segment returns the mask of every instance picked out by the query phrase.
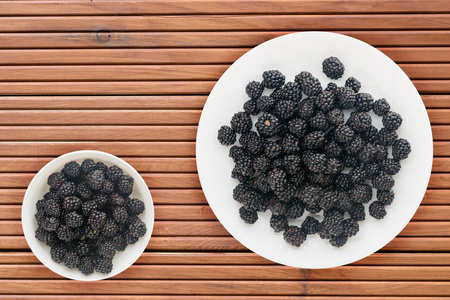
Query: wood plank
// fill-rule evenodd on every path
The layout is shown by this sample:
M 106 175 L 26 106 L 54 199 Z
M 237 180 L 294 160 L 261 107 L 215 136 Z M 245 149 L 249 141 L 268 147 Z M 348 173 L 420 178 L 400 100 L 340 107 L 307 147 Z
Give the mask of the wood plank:
M 99 112 L 98 110 L 57 110 L 53 111 L 27 110 L 22 110 L 6 111 L 0 111 L 0 125 L 27 125 L 31 124 L 36 125 L 198 125 L 201 113 L 199 110 L 103 110 Z
M 432 172 L 450 172 L 450 158 L 435 158 L 434 157 L 433 162 Z
M 442 205 L 446 204 L 450 204 L 450 191 L 448 190 L 427 190 L 425 194 L 423 201 L 422 199 L 422 204 L 438 204 Z
M 123 159 L 134 167 L 139 172 L 175 172 L 179 173 L 188 172 L 197 172 L 195 158 L 181 158 L 175 157 L 165 158 L 157 157 L 147 158 L 127 157 Z M 0 172 L 37 172 L 45 165 L 55 158 L 53 157 L 22 157 L 18 158 L 12 157 L 0 157 Z
M 194 296 L 172 295 L 168 296 L 160 295 L 146 295 L 145 298 L 150 300 L 154 299 L 185 300 L 213 300 L 217 299 L 238 300 L 256 299 L 285 300 L 287 299 L 292 300 L 349 300 L 348 296 L 272 296 L 264 296 L 260 295 L 256 296 L 222 296 L 218 295 L 210 296 L 198 295 Z M 39 295 L 5 295 L 9 299 L 13 299 L 17 300 L 22 299 L 54 299 L 63 300 L 84 299 L 107 300 L 111 299 L 111 296 L 91 295 L 84 296 L 82 295 Z M 410 296 L 406 297 L 390 296 L 389 299 L 396 300 L 429 300 L 429 297 L 418 297 Z M 386 300 L 386 297 L 368 296 L 352 296 L 351 300 Z M 142 296 L 125 295 L 127 296 L 119 295 L 114 295 L 114 299 L 128 299 L 132 300 L 137 299 L 142 299 Z M 433 297 L 432 300 L 447 300 L 447 297 Z
M 195 156 L 195 142 L 175 142 L 171 141 L 163 142 L 135 142 L 131 141 L 123 142 L 115 142 L 105 141 L 99 142 L 95 141 L 87 142 L 47 142 L 43 141 L 29 142 L 14 142 L 10 141 L 4 142 L 0 142 L 0 152 L 2 156 L 50 156 L 61 155 L 69 152 L 83 150 L 94 150 L 107 152 L 121 157 L 130 156 L 159 156 L 163 157 L 168 156 Z
M 149 266 L 145 265 L 133 265 L 123 272 L 114 277 L 114 279 L 141 280 L 184 280 L 188 279 L 197 280 L 275 280 L 291 281 L 294 280 L 342 280 L 342 277 L 349 281 L 355 280 L 372 281 L 377 281 L 382 277 L 383 281 L 406 280 L 419 280 L 423 282 L 428 281 L 446 280 L 450 274 L 450 267 L 436 266 L 429 267 L 425 266 L 367 266 L 363 268 L 356 266 L 347 266 L 325 269 L 302 269 L 278 265 L 268 266 L 210 266 L 200 265 L 196 266 L 174 265 L 153 265 Z M 0 279 L 52 279 L 50 278 L 62 279 L 63 277 L 53 272 L 49 269 L 42 265 L 0 265 Z
M 450 98 L 450 95 L 422 95 L 422 98 L 424 103 L 427 108 L 449 108 L 450 106 L 449 102 Z
M 432 128 L 433 139 L 434 141 L 441 140 L 446 140 L 450 139 L 450 126 L 438 125 L 433 125 Z
M 166 80 L 218 80 L 223 73 L 228 69 L 229 64 L 213 65 L 209 65 L 205 64 L 192 66 L 192 65 L 178 65 L 122 65 L 78 66 L 0 66 L 0 80 L 5 82 L 24 81 L 128 81 L 139 80 L 146 81 L 157 80 L 161 81 Z M 411 79 L 446 79 L 450 78 L 450 64 L 398 64 Z
M 125 49 L 36 49 L 32 50 L 8 49 L 1 50 L 0 61 L 0 65 L 79 65 L 130 64 L 227 64 L 232 63 L 249 50 L 251 48 L 225 48 L 221 49 L 211 48 L 197 49 L 199 48 L 179 49 L 138 49 L 129 48 Z M 403 47 L 399 48 L 379 47 L 378 49 L 398 63 L 446 63 L 450 62 L 450 49 L 447 47 Z
M 212 252 L 144 252 L 136 262 L 135 265 L 225 265 L 279 265 L 251 252 L 228 252 L 224 253 Z M 411 266 L 416 265 L 433 266 L 431 265 L 450 266 L 450 253 L 375 253 L 367 257 L 351 264 L 356 266 L 375 265 L 390 265 L 394 266 L 399 265 Z M 0 264 L 41 264 L 32 252 L 0 252 Z
M 361 0 L 339 1 L 322 0 L 318 1 L 306 0 L 299 4 L 297 1 L 283 0 L 278 1 L 268 0 L 259 1 L 257 6 L 253 0 L 235 0 L 224 2 L 215 0 L 201 1 L 181 1 L 169 0 L 167 1 L 153 1 L 149 3 L 137 1 L 128 1 L 124 3 L 113 1 L 88 2 L 80 1 L 35 1 L 31 2 L 21 1 L 8 2 L 4 1 L 0 2 L 0 15 L 118 15 L 173 14 L 194 14 L 267 13 L 361 13 L 379 13 L 406 12 L 413 13 L 450 11 L 445 9 L 447 2 L 443 0 L 436 0 L 426 4 L 419 0 L 407 1 L 380 2 L 375 0 L 365 1 Z
M 430 180 L 428 186 L 430 188 L 449 188 L 450 186 L 450 174 L 446 173 L 439 173 L 437 174 L 431 174 Z
M 353 281 L 354 282 L 342 281 L 243 281 L 191 280 L 178 280 L 174 286 L 173 281 L 155 280 L 148 281 L 144 280 L 107 280 L 86 282 L 71 280 L 0 280 L 3 294 L 16 293 L 20 291 L 24 294 L 38 294 L 42 293 L 51 294 L 102 294 L 106 295 L 129 294 L 191 294 L 240 295 L 244 294 L 261 295 L 351 295 L 357 294 L 362 295 L 401 295 L 406 296 L 410 295 L 445 296 L 450 295 L 450 282 L 389 282 L 385 281 L 375 282 Z M 27 288 L 23 289 L 25 283 Z
M 186 81 L 111 81 L 109 82 L 8 82 L 0 83 L 0 95 L 93 95 L 116 95 L 125 94 L 129 95 L 146 94 L 169 94 L 173 95 L 180 94 L 208 94 L 212 89 L 216 81 L 196 81 L 192 82 Z M 425 83 L 424 88 L 428 87 Z
M 27 126 L 0 126 L 0 140 L 17 141 L 80 141 L 84 140 L 101 141 L 149 141 L 153 140 L 164 141 L 193 141 L 196 137 L 197 126 L 106 126 L 35 126 L 31 127 Z
M 433 144 L 433 155 L 436 156 L 448 156 L 450 152 L 450 142 L 436 141 L 434 141 Z
M 216 31 L 253 30 L 265 30 L 269 28 L 273 30 L 290 30 L 294 28 L 301 30 L 350 30 L 377 29 L 381 30 L 392 29 L 450 29 L 449 14 L 392 14 L 380 15 L 348 14 L 343 19 L 341 15 L 299 15 L 294 14 L 272 15 L 214 15 L 214 17 L 206 15 L 146 16 L 80 16 L 70 17 L 66 16 L 38 17 L 3 17 L 0 21 L 0 32 L 58 32 L 71 31 L 69 32 L 102 30 L 115 31 Z
M 199 47 L 253 47 L 270 39 L 290 33 L 295 31 L 227 32 L 211 32 L 206 35 L 201 32 L 172 32 L 168 33 L 162 32 L 147 33 L 139 32 L 130 33 L 124 32 L 106 32 L 101 31 L 85 33 L 8 33 L 0 34 L 0 49 L 6 49 L 11 48 L 15 49 L 42 48 L 119 48 L 123 47 L 130 48 Z M 337 31 L 336 32 L 354 37 L 374 46 L 406 46 L 410 47 L 423 46 L 450 46 L 450 39 L 448 31 Z

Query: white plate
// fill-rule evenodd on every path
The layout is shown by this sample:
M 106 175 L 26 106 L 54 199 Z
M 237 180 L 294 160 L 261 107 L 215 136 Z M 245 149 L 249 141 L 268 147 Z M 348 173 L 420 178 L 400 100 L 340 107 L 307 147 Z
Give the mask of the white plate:
M 25 237 L 28 244 L 33 252 L 40 261 L 52 271 L 62 276 L 72 279 L 85 281 L 89 281 L 105 279 L 119 274 L 130 266 L 138 259 L 145 249 L 150 239 L 153 228 L 154 220 L 154 213 L 152 197 L 145 182 L 136 170 L 126 162 L 115 156 L 104 152 L 85 150 L 83 151 L 77 151 L 65 154 L 56 158 L 43 167 L 35 176 L 28 187 L 24 197 L 22 208 L 22 225 Z M 36 207 L 36 202 L 41 199 L 45 193 L 49 191 L 47 180 L 49 175 L 62 169 L 66 163 L 73 160 L 79 163 L 88 158 L 92 159 L 96 162 L 102 162 L 108 166 L 115 165 L 123 169 L 124 173 L 134 178 L 134 185 L 131 197 L 139 199 L 144 202 L 145 206 L 144 212 L 138 216 L 146 225 L 147 229 L 146 235 L 142 237 L 133 245 L 128 245 L 124 251 L 117 251 L 113 261 L 113 268 L 111 273 L 107 274 L 103 274 L 96 272 L 86 276 L 77 269 L 69 269 L 62 263 L 57 263 L 52 260 L 50 254 L 50 247 L 35 238 L 35 232 L 38 226 L 34 216 L 37 212 Z
M 205 196 L 214 213 L 225 228 L 241 243 L 254 252 L 272 261 L 286 265 L 304 268 L 325 268 L 343 265 L 359 260 L 377 251 L 397 236 L 410 220 L 418 208 L 426 190 L 431 171 L 433 150 L 431 127 L 426 110 L 419 94 L 405 73 L 389 58 L 365 42 L 343 35 L 324 32 L 303 32 L 282 36 L 268 41 L 252 49 L 237 60 L 222 76 L 213 89 L 203 109 L 198 128 L 196 149 L 198 173 Z M 262 72 L 272 69 L 279 69 L 286 77 L 286 81 L 293 81 L 296 74 L 304 70 L 309 71 L 320 80 L 324 88 L 329 80 L 322 72 L 322 61 L 329 56 L 337 56 L 343 63 L 346 69 L 343 77 L 335 82 L 342 87 L 348 77 L 353 76 L 360 80 L 362 84 L 361 92 L 371 93 L 375 99 L 386 98 L 390 104 L 392 110 L 401 114 L 404 122 L 398 131 L 399 136 L 407 139 L 411 143 L 412 151 L 408 158 L 402 161 L 402 169 L 394 178 L 396 182 L 394 189 L 396 196 L 393 204 L 387 207 L 387 216 L 382 220 L 377 220 L 369 216 L 366 206 L 366 221 L 360 222 L 360 232 L 349 240 L 342 248 L 335 248 L 317 235 L 311 236 L 298 248 L 291 246 L 284 241 L 281 233 L 275 233 L 269 226 L 270 213 L 259 214 L 259 220 L 253 225 L 246 225 L 240 218 L 238 212 L 240 204 L 232 199 L 232 191 L 238 182 L 230 177 L 234 163 L 228 155 L 230 147 L 221 146 L 217 139 L 217 132 L 221 125 L 228 125 L 234 113 L 243 110 L 242 105 L 248 98 L 244 91 L 247 83 L 253 80 L 262 81 Z M 381 128 L 381 119 L 372 114 L 375 127 Z M 294 223 L 301 224 L 306 214 Z

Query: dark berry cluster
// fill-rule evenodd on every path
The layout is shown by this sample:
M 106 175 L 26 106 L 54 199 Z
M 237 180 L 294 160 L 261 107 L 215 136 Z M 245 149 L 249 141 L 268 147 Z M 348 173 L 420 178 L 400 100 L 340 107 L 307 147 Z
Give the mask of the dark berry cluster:
M 244 104 L 243 111 L 236 113 L 231 120 L 231 126 L 224 126 L 219 130 L 218 139 L 223 145 L 231 145 L 230 155 L 236 164 L 231 175 L 240 182 L 233 192 L 233 199 L 242 205 L 239 215 L 246 224 L 254 224 L 258 219 L 258 213 L 267 211 L 271 212 L 270 225 L 275 232 L 282 232 L 287 243 L 299 247 L 309 235 L 317 233 L 335 247 L 341 247 L 360 230 L 358 222 L 365 220 L 367 209 L 372 218 L 381 219 L 386 215 L 385 206 L 390 205 L 394 199 L 394 175 L 400 171 L 400 161 L 408 157 L 412 147 L 406 139 L 399 138 L 396 132 L 403 121 L 401 115 L 393 111 L 385 98 L 374 100 L 371 94 L 360 92 L 361 82 L 350 76 L 342 87 L 329 82 L 324 90 L 320 81 L 309 72 L 303 71 L 296 75 L 294 82 L 287 82 L 285 77 L 278 69 L 264 72 L 262 82 L 252 81 L 246 86 L 246 92 L 257 109 L 249 109 L 249 104 Z M 341 61 L 334 56 L 323 61 L 323 72 L 331 79 L 342 78 L 345 68 Z M 372 116 L 381 117 L 383 126 L 379 129 L 372 125 Z M 303 217 L 302 226 L 289 224 L 290 220 Z M 252 130 L 252 114 L 254 118 L 256 131 Z M 344 112 L 349 110 L 348 118 L 344 118 Z M 242 135 L 236 139 L 236 134 Z
M 36 203 L 37 211 L 35 216 L 38 226 L 35 235 L 38 240 L 50 246 L 50 254 L 53 261 L 61 263 L 72 269 L 78 269 L 87 276 L 95 271 L 106 274 L 111 272 L 113 267 L 113 258 L 117 251 L 124 251 L 127 245 L 136 243 L 138 239 L 146 234 L 147 229 L 145 223 L 138 217 L 146 208 L 141 200 L 130 197 L 133 189 L 134 180 L 131 176 L 124 174 L 122 169 L 114 165 L 108 167 L 102 162 L 95 162 L 91 159 L 86 159 L 80 164 L 75 161 L 68 162 L 61 171 L 51 174 L 48 178 L 49 191 Z

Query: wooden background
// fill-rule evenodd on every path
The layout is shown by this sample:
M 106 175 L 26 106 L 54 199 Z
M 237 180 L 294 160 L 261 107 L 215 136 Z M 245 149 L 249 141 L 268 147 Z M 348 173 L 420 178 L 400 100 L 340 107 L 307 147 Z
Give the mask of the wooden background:
M 0 1 L 0 298 L 29 299 L 51 299 L 116 298 L 131 299 L 147 296 L 151 299 L 282 299 L 430 299 L 449 299 L 450 288 L 450 0 L 404 1 L 353 0 L 349 1 L 312 0 L 218 1 L 160 0 L 148 2 L 105 1 Z M 433 171 L 426 194 L 414 218 L 394 240 L 375 254 L 347 266 L 323 270 L 296 269 L 275 264 L 250 252 L 227 233 L 212 213 L 201 190 L 195 165 L 195 135 L 200 114 L 208 94 L 217 80 L 230 64 L 251 48 L 267 40 L 289 32 L 320 30 L 338 32 L 363 40 L 387 54 L 407 73 L 421 94 L 431 121 L 434 139 Z M 80 282 L 64 279 L 42 266 L 29 249 L 22 232 L 20 217 L 22 198 L 31 179 L 42 166 L 59 155 L 81 149 L 106 151 L 125 159 L 141 173 L 148 184 L 154 199 L 156 223 L 151 241 L 142 257 L 127 270 L 111 279 L 97 282 Z

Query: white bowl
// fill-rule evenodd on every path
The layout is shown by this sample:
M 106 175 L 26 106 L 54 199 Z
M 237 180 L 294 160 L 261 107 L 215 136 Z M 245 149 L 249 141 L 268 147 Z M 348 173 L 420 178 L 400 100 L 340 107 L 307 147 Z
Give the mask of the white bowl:
M 43 167 L 35 176 L 29 185 L 25 194 L 22 207 L 22 226 L 26 240 L 31 249 L 38 259 L 47 267 L 54 272 L 67 278 L 84 281 L 91 281 L 105 279 L 116 275 L 127 269 L 130 266 L 138 259 L 145 249 L 150 239 L 154 223 L 154 211 L 152 198 L 148 188 L 144 180 L 133 167 L 123 160 L 113 155 L 103 152 L 97 151 L 83 150 L 65 154 L 56 158 Z M 36 206 L 36 202 L 43 198 L 44 194 L 49 191 L 49 187 L 47 183 L 48 176 L 55 172 L 61 171 L 66 163 L 72 161 L 76 161 L 79 163 L 88 158 L 92 159 L 96 162 L 102 162 L 108 166 L 115 165 L 121 168 L 125 174 L 132 176 L 134 180 L 133 192 L 130 197 L 139 199 L 143 201 L 145 205 L 145 211 L 138 217 L 146 224 L 147 230 L 146 235 L 142 237 L 133 245 L 128 245 L 124 251 L 117 251 L 113 261 L 113 270 L 108 274 L 104 274 L 96 272 L 86 276 L 77 269 L 69 269 L 62 263 L 57 263 L 52 260 L 50 254 L 50 247 L 35 238 L 35 232 L 38 226 L 34 216 L 37 211 Z

